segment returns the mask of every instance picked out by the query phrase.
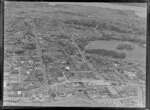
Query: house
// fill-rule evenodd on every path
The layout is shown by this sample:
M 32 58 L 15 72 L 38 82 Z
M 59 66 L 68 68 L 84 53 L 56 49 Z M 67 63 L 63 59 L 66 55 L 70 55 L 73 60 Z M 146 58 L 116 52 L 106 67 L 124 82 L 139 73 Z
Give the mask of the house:
M 5 89 L 7 86 L 7 82 L 8 81 L 4 80 L 4 84 L 3 85 Z
M 32 65 L 33 64 L 33 60 L 29 60 L 28 63 Z
M 57 96 L 56 95 L 55 93 L 51 93 L 50 96 L 51 97 L 53 98 Z
M 64 68 L 68 71 L 70 71 L 71 70 L 69 66 L 67 66 Z
M 89 86 L 98 85 L 110 85 L 110 83 L 103 80 L 100 80 L 96 81 L 92 81 L 88 83 Z
M 60 92 L 62 91 L 58 92 L 58 96 L 63 97 L 67 96 L 66 95 L 65 92 Z
M 131 77 L 132 76 L 136 76 L 137 75 L 133 72 L 130 72 Z
M 9 97 L 15 97 L 19 96 L 17 93 L 17 91 L 9 91 Z
M 96 90 L 94 88 L 93 90 L 91 89 L 86 91 L 85 91 L 87 95 L 91 98 L 97 98 L 98 96 L 98 94 Z
M 100 97 L 96 94 L 94 94 L 93 93 L 92 98 L 96 99 Z
M 19 95 L 22 95 L 22 91 L 17 91 L 18 96 Z
M 72 83 L 71 84 L 72 87 L 77 87 L 81 86 L 81 84 L 77 82 L 74 82 Z
M 67 63 L 67 61 L 62 59 L 63 60 L 59 60 L 60 63 L 65 64 Z
M 62 81 L 66 79 L 62 76 L 62 78 L 60 75 L 58 78 L 57 76 L 57 81 Z
M 38 38 L 41 40 L 44 38 L 40 37 Z
M 27 72 L 25 73 L 29 75 L 31 72 L 29 71 L 25 71 Z
M 101 94 L 101 98 L 109 98 L 109 95 L 107 94 L 103 94 L 105 93 Z
M 27 77 L 24 81 L 27 82 L 34 81 L 38 81 L 38 80 L 35 75 L 36 74 L 31 74 L 28 76 Z
M 26 90 L 22 91 L 22 96 L 25 97 L 31 97 L 32 96 L 32 92 L 30 91 L 24 91 Z
M 29 65 L 27 65 L 26 68 L 26 70 L 31 71 L 35 68 L 34 67 Z
M 22 64 L 26 62 L 25 61 L 21 61 Z
M 125 74 L 129 77 L 136 76 L 134 72 L 132 72 L 124 71 Z
M 114 94 L 118 94 L 116 90 L 111 86 L 107 86 L 107 89 L 112 93 L 110 94 L 116 95 Z
M 10 72 L 12 76 L 13 75 L 19 75 L 20 71 L 16 69 L 15 69 Z
M 19 71 L 21 68 L 19 67 L 14 67 L 14 69 Z
M 116 67 L 119 65 L 115 63 L 113 65 Z
M 8 77 L 9 81 L 14 82 L 18 82 L 19 80 L 19 74 L 12 74 L 14 75 L 10 75 L 9 79 Z
M 38 70 L 42 70 L 42 67 L 35 67 L 34 69 Z
M 9 76 L 10 74 L 10 72 L 8 71 L 4 71 L 4 76 Z

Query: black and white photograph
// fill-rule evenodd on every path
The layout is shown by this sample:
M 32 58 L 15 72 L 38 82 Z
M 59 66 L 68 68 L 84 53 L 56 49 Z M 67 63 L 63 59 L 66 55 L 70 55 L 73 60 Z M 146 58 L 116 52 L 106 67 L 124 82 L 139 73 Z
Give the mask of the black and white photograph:
M 123 107 L 130 108 L 135 107 L 142 108 L 146 106 L 146 46 L 147 20 L 147 3 L 133 3 L 111 2 L 107 3 L 103 2 L 95 2 L 91 3 L 85 2 L 30 2 L 4 1 L 4 56 L 3 97 L 3 106 L 22 106 L 45 107 Z

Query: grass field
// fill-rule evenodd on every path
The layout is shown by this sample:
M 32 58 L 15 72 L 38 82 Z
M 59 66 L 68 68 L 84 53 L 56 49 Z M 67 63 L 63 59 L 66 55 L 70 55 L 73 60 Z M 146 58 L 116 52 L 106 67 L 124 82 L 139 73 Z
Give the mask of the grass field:
M 131 45 L 134 45 L 135 47 L 135 49 L 131 51 L 122 50 L 118 50 L 116 49 L 118 45 L 122 43 L 121 41 L 95 41 L 93 42 L 92 42 L 86 46 L 86 49 L 100 49 L 113 50 L 119 52 L 125 52 L 126 54 L 126 58 L 124 59 L 131 61 L 129 60 L 137 62 L 141 64 L 145 65 L 146 61 L 146 48 L 142 48 L 132 43 L 128 42 L 125 42 Z

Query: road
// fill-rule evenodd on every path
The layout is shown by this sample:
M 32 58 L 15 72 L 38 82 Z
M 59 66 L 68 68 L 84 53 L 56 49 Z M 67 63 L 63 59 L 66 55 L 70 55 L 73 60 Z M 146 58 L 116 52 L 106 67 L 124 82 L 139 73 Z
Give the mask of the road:
M 63 52 L 65 56 L 66 56 L 73 68 L 73 71 L 76 71 L 77 74 L 76 75 L 80 81 L 80 78 L 78 74 L 78 72 L 75 65 L 72 60 L 70 56 L 66 53 L 65 49 L 61 46 L 60 45 L 58 42 L 56 42 L 58 46 Z
M 91 70 L 100 80 L 104 80 L 104 78 L 100 75 L 101 74 L 97 72 L 97 71 L 91 63 L 85 58 L 84 54 L 85 53 L 81 51 L 75 42 L 74 39 L 72 39 L 73 43 L 72 41 L 73 45 L 75 45 L 77 48 L 79 53 L 82 57 L 83 62 L 87 63 L 88 66 Z M 74 37 L 70 37 L 72 38 Z
M 100 75 L 99 71 L 98 73 L 97 71 L 91 63 L 85 58 L 84 53 L 84 51 L 83 53 L 75 42 L 73 38 L 74 38 L 75 34 L 74 36 L 72 32 L 71 35 L 69 35 L 73 45 L 78 49 L 78 51 L 82 58 L 83 62 L 87 63 L 87 64 L 94 74 L 96 74 L 97 77 L 99 77 L 99 79 L 103 79 L 104 81 L 104 78 Z M 67 32 L 67 28 L 66 28 L 65 24 L 62 23 L 62 24 L 64 28 L 64 33 L 68 33 L 70 32 Z
M 140 85 L 138 85 L 138 104 L 139 106 L 143 106 L 143 101 L 144 103 L 142 93 L 142 89 Z
M 42 68 L 43 68 L 42 71 L 42 72 L 44 76 L 44 80 L 46 85 L 48 85 L 48 81 L 46 69 L 45 65 L 42 58 L 42 53 L 39 42 L 39 39 L 36 32 L 35 27 L 33 27 L 33 34 L 35 38 L 34 41 L 35 39 L 37 51 L 38 52 L 38 56 L 40 60 Z

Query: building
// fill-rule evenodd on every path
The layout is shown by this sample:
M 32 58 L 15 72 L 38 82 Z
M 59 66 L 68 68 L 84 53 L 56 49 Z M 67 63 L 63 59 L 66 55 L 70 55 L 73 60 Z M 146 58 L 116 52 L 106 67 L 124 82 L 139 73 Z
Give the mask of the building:
M 60 60 L 62 59 L 58 60 L 58 62 L 64 64 L 68 63 L 67 60 L 62 60 L 64 59 Z
M 58 78 L 57 76 L 57 81 L 64 81 L 65 79 L 62 75 L 62 78 L 60 75 Z
M 32 65 L 33 64 L 33 60 L 29 60 L 28 63 Z
M 107 88 L 111 93 L 113 95 L 117 95 L 118 94 L 116 90 L 111 86 L 107 86 Z
M 136 76 L 134 72 L 124 71 L 125 74 L 129 77 L 131 77 Z
M 71 70 L 69 66 L 67 66 L 64 68 L 68 71 L 70 71 Z
M 8 81 L 4 80 L 3 87 L 6 88 L 7 86 L 7 82 Z
M 19 95 L 22 95 L 22 91 L 17 91 L 18 96 Z
M 110 85 L 110 83 L 105 81 L 106 80 L 100 80 L 96 81 L 90 81 L 88 84 L 88 86 L 92 86 L 101 85 Z
M 9 97 L 20 97 L 23 96 L 19 93 L 21 92 L 16 91 L 9 91 Z

